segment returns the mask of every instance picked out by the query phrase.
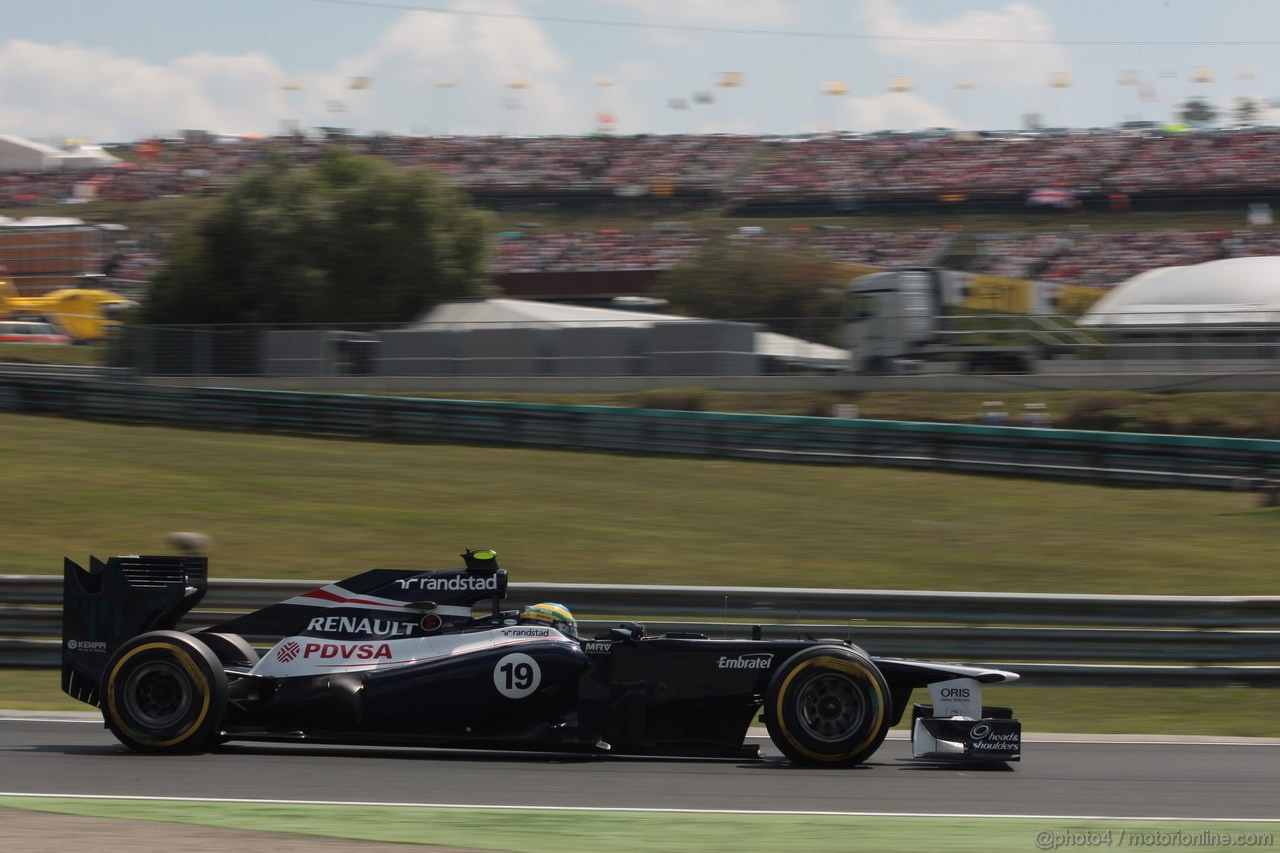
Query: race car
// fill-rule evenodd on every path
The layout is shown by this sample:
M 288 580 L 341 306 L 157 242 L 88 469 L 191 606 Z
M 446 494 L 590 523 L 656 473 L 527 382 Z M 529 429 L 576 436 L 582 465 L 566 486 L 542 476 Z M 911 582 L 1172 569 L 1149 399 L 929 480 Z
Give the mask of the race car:
M 982 707 L 981 685 L 1018 679 L 1013 672 L 973 666 L 876 657 L 838 640 L 768 639 L 714 639 L 693 632 L 649 636 L 640 623 L 624 623 L 590 639 L 579 639 L 567 607 L 548 605 L 538 620 L 521 619 L 521 610 L 502 610 L 509 580 L 492 550 L 466 550 L 461 568 L 427 570 L 374 569 L 205 628 L 182 632 L 174 627 L 206 594 L 209 563 L 202 556 L 122 556 L 90 560 L 89 570 L 64 560 L 62 690 L 102 710 L 106 727 L 126 746 L 143 753 L 201 752 L 227 741 L 273 741 L 740 758 L 759 757 L 759 746 L 746 744 L 749 726 L 761 718 L 774 744 L 791 762 L 836 768 L 866 761 L 911 707 L 913 756 L 936 761 L 1011 762 L 1020 759 L 1021 727 L 1008 708 Z M 932 703 L 910 706 L 914 689 L 928 687 Z M 247 637 L 275 643 L 261 655 Z

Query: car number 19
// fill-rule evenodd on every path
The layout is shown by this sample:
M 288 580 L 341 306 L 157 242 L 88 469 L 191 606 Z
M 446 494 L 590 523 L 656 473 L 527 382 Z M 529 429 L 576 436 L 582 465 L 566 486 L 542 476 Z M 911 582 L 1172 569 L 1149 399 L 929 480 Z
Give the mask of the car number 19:
M 541 674 L 538 664 L 531 656 L 523 653 L 512 653 L 500 658 L 494 670 L 494 683 L 500 693 L 506 697 L 515 699 L 527 696 L 534 692 L 540 684 Z

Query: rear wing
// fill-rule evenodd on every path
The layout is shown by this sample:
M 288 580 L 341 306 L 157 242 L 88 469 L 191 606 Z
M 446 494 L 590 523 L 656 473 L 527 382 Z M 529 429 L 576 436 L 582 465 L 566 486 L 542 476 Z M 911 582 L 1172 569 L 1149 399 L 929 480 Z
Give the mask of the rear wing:
M 173 628 L 181 617 L 202 599 L 207 589 L 207 558 L 192 556 L 117 556 L 105 562 L 90 556 L 89 570 L 85 570 L 68 558 L 64 560 L 62 660 L 62 690 L 74 698 L 96 706 L 101 706 L 100 684 L 108 659 L 124 642 L 142 633 Z

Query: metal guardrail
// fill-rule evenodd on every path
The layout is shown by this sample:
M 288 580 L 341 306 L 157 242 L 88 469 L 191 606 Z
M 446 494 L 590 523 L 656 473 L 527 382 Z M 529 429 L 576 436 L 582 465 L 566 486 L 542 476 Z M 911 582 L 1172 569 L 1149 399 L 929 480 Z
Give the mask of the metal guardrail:
M 1006 666 L 1022 673 L 1029 683 L 1063 685 L 1191 685 L 1222 684 L 1280 685 L 1280 597 L 1200 597 L 1031 595 L 992 593 L 641 586 L 641 585 L 511 584 L 506 605 L 513 608 L 545 599 L 565 601 L 590 618 L 580 621 L 585 634 L 603 630 L 623 619 L 642 618 L 651 633 L 697 631 L 719 637 L 747 637 L 759 624 L 767 637 L 826 637 L 856 642 L 877 655 L 955 660 Z M 0 666 L 46 668 L 59 664 L 61 576 L 0 575 Z M 307 581 L 214 579 L 200 610 L 187 615 L 180 627 L 195 628 L 305 592 L 317 584 Z
M 47 414 L 113 422 L 188 425 L 210 428 L 417 442 L 489 443 L 538 447 L 561 447 L 641 454 L 692 455 L 742 459 L 835 464 L 866 464 L 1088 480 L 1121 484 L 1214 488 L 1251 488 L 1280 478 L 1280 441 L 1099 432 L 1004 426 L 896 422 L 875 420 L 676 411 L 214 388 L 194 388 L 0 374 L 0 412 Z

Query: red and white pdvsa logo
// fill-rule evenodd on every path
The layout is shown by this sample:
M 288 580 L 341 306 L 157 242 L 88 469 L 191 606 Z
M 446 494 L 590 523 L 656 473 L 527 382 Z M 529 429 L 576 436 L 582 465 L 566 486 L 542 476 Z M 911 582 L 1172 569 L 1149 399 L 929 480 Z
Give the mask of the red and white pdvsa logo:
M 291 641 L 282 645 L 277 651 L 276 655 L 278 660 L 284 663 L 288 663 L 295 659 L 301 652 L 301 647 L 297 642 Z

